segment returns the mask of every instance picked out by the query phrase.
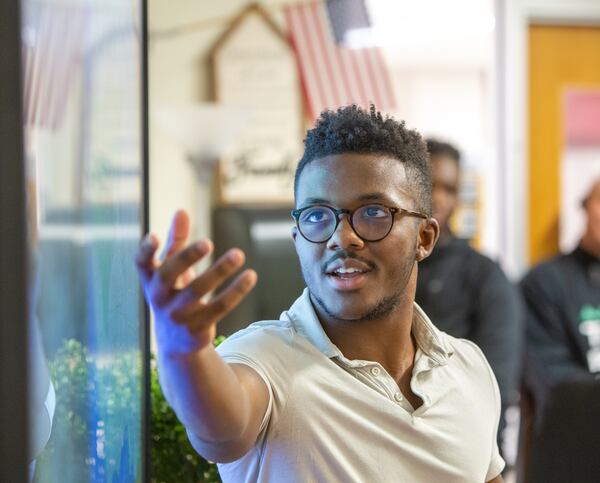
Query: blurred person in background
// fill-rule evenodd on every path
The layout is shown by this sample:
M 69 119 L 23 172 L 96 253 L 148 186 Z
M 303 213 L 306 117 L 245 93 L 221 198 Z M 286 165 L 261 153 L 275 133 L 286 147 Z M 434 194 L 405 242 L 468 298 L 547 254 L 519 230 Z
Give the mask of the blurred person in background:
M 593 182 L 582 203 L 586 218 L 584 233 L 578 245 L 571 253 L 559 255 L 532 268 L 520 283 L 526 306 L 526 348 L 525 385 L 533 399 L 533 408 L 536 421 L 540 420 L 545 402 L 552 387 L 563 381 L 594 380 L 600 381 L 600 178 Z
M 454 145 L 429 138 L 427 146 L 431 162 L 433 190 L 433 214 L 440 226 L 440 237 L 437 245 L 431 256 L 420 262 L 415 300 L 429 316 L 437 327 L 455 337 L 469 339 L 479 346 L 490 363 L 498 382 L 502 403 L 502 413 L 497 440 L 502 443 L 502 431 L 506 425 L 505 411 L 508 406 L 517 402 L 521 366 L 523 338 L 523 310 L 518 291 L 507 278 L 498 264 L 471 248 L 468 242 L 455 236 L 450 227 L 450 219 L 459 201 L 460 175 L 460 153 Z

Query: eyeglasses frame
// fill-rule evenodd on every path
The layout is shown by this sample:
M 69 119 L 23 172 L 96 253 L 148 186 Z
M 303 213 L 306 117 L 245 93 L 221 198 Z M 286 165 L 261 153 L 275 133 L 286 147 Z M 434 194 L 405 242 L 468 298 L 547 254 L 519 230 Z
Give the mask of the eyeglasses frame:
M 292 210 L 291 215 L 295 220 L 297 229 L 304 239 L 311 243 L 324 243 L 330 240 L 337 230 L 341 219 L 341 215 L 348 214 L 348 221 L 355 235 L 365 242 L 377 242 L 382 240 L 387 237 L 392 230 L 396 218 L 395 214 L 399 213 L 405 216 L 411 216 L 426 219 L 430 218 L 426 214 L 380 203 L 366 203 L 352 210 L 342 208 L 338 209 L 326 204 L 316 204 Z M 385 235 L 375 240 L 368 240 L 359 235 L 354 226 L 352 219 L 355 212 L 363 207 L 371 205 L 381 206 L 389 210 L 392 215 L 392 222 L 389 229 Z M 336 219 L 336 224 L 331 235 L 326 239 L 322 241 L 313 241 L 307 238 L 303 233 L 299 224 L 299 219 L 302 212 L 315 207 L 322 207 L 327 208 L 333 211 Z

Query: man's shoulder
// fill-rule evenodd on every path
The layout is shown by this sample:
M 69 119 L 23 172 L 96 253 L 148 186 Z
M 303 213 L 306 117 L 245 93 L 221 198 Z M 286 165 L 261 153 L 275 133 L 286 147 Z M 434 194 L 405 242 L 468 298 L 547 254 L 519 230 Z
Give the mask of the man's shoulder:
M 470 340 L 461 338 L 454 337 L 448 334 L 442 333 L 447 343 L 455 350 L 450 360 L 450 364 L 462 372 L 464 377 L 472 377 L 479 381 L 483 378 L 495 380 L 493 373 L 488 361 L 483 352 L 477 344 Z
M 469 286 L 473 287 L 473 290 L 480 290 L 491 287 L 502 288 L 510 287 L 510 282 L 500 264 L 495 260 L 489 256 L 475 249 L 465 241 L 461 248 L 462 254 L 462 262 L 461 266 Z
M 498 272 L 503 273 L 503 272 L 498 262 L 493 259 L 489 256 L 472 247 L 468 240 L 456 238 L 453 242 L 454 251 L 462 258 L 466 269 L 471 269 L 479 271 L 494 272 Z
M 469 339 L 453 337 L 453 336 L 446 334 L 446 336 L 450 339 L 449 342 L 455 350 L 455 353 L 467 358 L 471 361 L 477 364 L 481 364 L 485 365 L 487 361 L 482 351 L 477 344 L 470 340 Z
M 229 351 L 235 348 L 247 346 L 262 346 L 281 343 L 285 344 L 289 344 L 293 338 L 295 332 L 291 323 L 286 320 L 263 320 L 255 322 L 227 337 L 219 347 L 219 352 Z
M 558 254 L 542 261 L 533 266 L 523 277 L 522 284 L 526 285 L 541 282 L 545 285 L 552 281 L 560 281 L 561 278 L 566 267 L 572 264 L 573 257 L 572 254 Z
M 478 250 L 467 244 L 467 248 L 465 249 L 468 255 L 469 260 L 475 263 L 482 269 L 490 271 L 499 271 L 503 273 L 503 271 L 500 265 L 497 260 L 486 254 L 485 254 Z

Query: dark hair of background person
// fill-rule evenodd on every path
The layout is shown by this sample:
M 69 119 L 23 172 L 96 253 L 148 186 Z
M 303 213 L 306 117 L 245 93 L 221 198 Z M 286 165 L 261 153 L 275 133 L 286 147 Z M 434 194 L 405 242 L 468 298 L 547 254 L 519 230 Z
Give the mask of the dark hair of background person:
M 369 110 L 363 109 L 356 105 L 351 105 L 339 108 L 335 111 L 329 110 L 322 112 L 314 128 L 309 130 L 304 140 L 305 150 L 296 170 L 294 184 L 294 193 L 297 194 L 299 178 L 305 166 L 315 159 L 319 159 L 332 155 L 350 153 L 380 155 L 396 159 L 405 165 L 407 179 L 414 187 L 416 197 L 417 209 L 430 217 L 432 212 L 431 199 L 432 186 L 430 165 L 424 140 L 417 131 L 406 128 L 404 121 L 399 122 L 388 116 L 383 116 L 372 103 Z
M 430 157 L 445 156 L 453 160 L 458 164 L 460 164 L 460 160 L 461 158 L 459 150 L 451 144 L 435 139 L 427 139 L 426 143 L 428 152 Z

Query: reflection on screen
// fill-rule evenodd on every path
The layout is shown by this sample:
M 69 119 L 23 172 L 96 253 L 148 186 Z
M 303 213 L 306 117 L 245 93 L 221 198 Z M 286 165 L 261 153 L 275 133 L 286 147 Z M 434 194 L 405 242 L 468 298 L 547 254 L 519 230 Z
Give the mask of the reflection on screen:
M 140 333 L 142 327 L 137 279 L 131 259 L 141 232 L 142 147 L 140 51 L 140 3 L 111 0 L 24 0 L 22 33 L 23 49 L 23 93 L 28 181 L 31 316 L 30 325 L 31 406 L 30 467 L 32 482 L 129 482 L 141 480 L 142 356 Z

